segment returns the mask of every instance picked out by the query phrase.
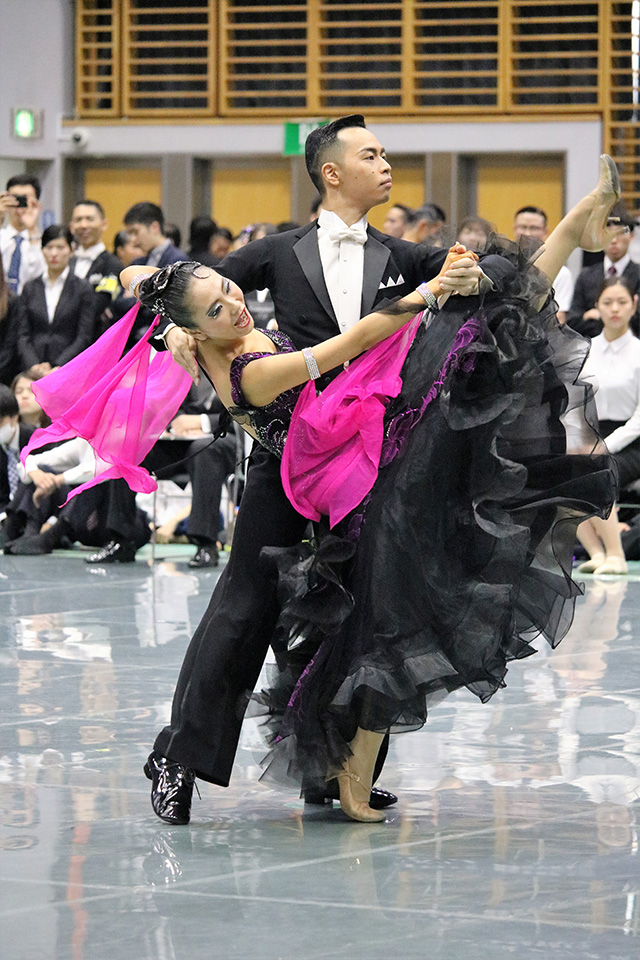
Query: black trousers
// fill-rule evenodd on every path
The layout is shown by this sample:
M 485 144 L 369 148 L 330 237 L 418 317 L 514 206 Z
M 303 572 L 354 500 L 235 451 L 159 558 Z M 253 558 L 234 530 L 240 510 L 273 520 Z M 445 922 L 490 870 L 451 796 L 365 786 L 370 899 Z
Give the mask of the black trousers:
M 618 467 L 620 487 L 621 491 L 640 478 L 640 437 L 616 453 L 612 454 Z M 602 435 L 606 438 L 618 427 L 624 424 L 624 422 L 601 420 L 599 424 Z
M 236 460 L 236 439 L 233 433 L 212 443 L 210 438 L 191 440 L 158 440 L 143 462 L 145 467 L 165 479 L 188 473 L 192 484 L 192 505 L 187 527 L 188 539 L 197 544 L 212 544 L 217 541 L 220 530 L 220 503 L 223 485 L 228 475 L 234 471 Z M 184 464 L 180 463 L 186 457 L 190 458 Z

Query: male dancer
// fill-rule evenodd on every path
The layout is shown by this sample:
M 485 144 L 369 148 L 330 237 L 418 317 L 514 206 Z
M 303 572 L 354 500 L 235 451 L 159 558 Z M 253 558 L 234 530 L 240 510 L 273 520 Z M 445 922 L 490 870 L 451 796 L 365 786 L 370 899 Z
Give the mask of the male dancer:
M 216 269 L 237 283 L 244 292 L 268 287 L 273 298 L 278 325 L 301 350 L 347 329 L 388 297 L 404 296 L 439 272 L 447 251 L 424 248 L 385 235 L 366 225 L 367 210 L 388 200 L 391 187 L 391 168 L 383 148 L 358 114 L 337 120 L 311 133 L 306 144 L 306 167 L 323 200 L 319 221 L 254 242 L 230 254 Z M 226 787 L 229 782 L 247 699 L 257 681 L 279 612 L 275 586 L 264 575 L 258 558 L 264 546 L 292 546 L 303 538 L 308 521 L 296 513 L 284 494 L 280 479 L 280 461 L 261 448 L 253 456 L 234 534 L 233 550 L 208 608 L 188 648 L 175 692 L 170 724 L 160 732 L 144 770 L 152 782 L 152 809 L 168 823 L 188 823 L 195 777 Z M 513 268 L 501 257 L 485 257 L 480 268 L 472 259 L 459 261 L 448 273 L 441 286 L 453 293 L 476 294 L 481 283 L 500 287 Z M 162 333 L 175 359 L 199 382 L 194 340 L 177 327 L 169 326 Z M 370 805 L 379 808 L 395 802 L 397 797 L 374 788 Z M 315 802 L 334 799 L 335 780 L 326 785 L 326 793 L 312 798 Z M 316 383 L 327 385 L 330 374 Z

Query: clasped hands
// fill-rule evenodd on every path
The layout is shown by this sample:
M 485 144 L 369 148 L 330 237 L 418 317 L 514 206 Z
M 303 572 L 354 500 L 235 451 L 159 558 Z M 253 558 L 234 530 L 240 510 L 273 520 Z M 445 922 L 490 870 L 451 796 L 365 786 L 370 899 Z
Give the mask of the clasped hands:
M 63 485 L 65 481 L 64 473 L 55 474 L 35 468 L 27 474 L 34 484 L 36 489 L 34 490 L 33 497 L 34 505 L 38 506 L 41 500 L 45 497 L 50 495 L 56 489 Z

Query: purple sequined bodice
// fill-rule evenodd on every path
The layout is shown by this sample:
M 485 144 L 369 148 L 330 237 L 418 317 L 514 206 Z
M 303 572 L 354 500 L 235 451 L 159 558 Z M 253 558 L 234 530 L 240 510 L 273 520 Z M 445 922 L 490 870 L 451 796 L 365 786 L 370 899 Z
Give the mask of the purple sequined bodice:
M 241 381 L 243 370 L 250 361 L 273 354 L 269 351 L 242 354 L 233 360 L 230 368 L 231 394 L 235 405 L 229 408 L 230 415 L 240 424 L 250 426 L 256 434 L 261 444 L 278 457 L 282 458 L 285 442 L 293 411 L 303 385 L 295 387 L 282 393 L 272 402 L 264 407 L 254 408 L 249 405 L 241 389 Z M 275 344 L 277 353 L 295 352 L 296 348 L 285 334 L 278 331 L 265 330 L 260 330 Z

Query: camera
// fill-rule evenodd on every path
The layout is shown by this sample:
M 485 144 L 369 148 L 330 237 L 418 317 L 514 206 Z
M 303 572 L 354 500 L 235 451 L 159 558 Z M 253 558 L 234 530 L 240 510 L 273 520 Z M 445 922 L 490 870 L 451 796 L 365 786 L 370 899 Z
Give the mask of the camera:
M 14 195 L 17 202 L 17 207 L 24 208 L 28 208 L 28 199 L 27 195 L 19 195 Z
M 89 140 L 89 131 L 85 128 L 76 127 L 72 130 L 70 136 L 71 142 L 75 148 L 80 148 L 85 147 Z

